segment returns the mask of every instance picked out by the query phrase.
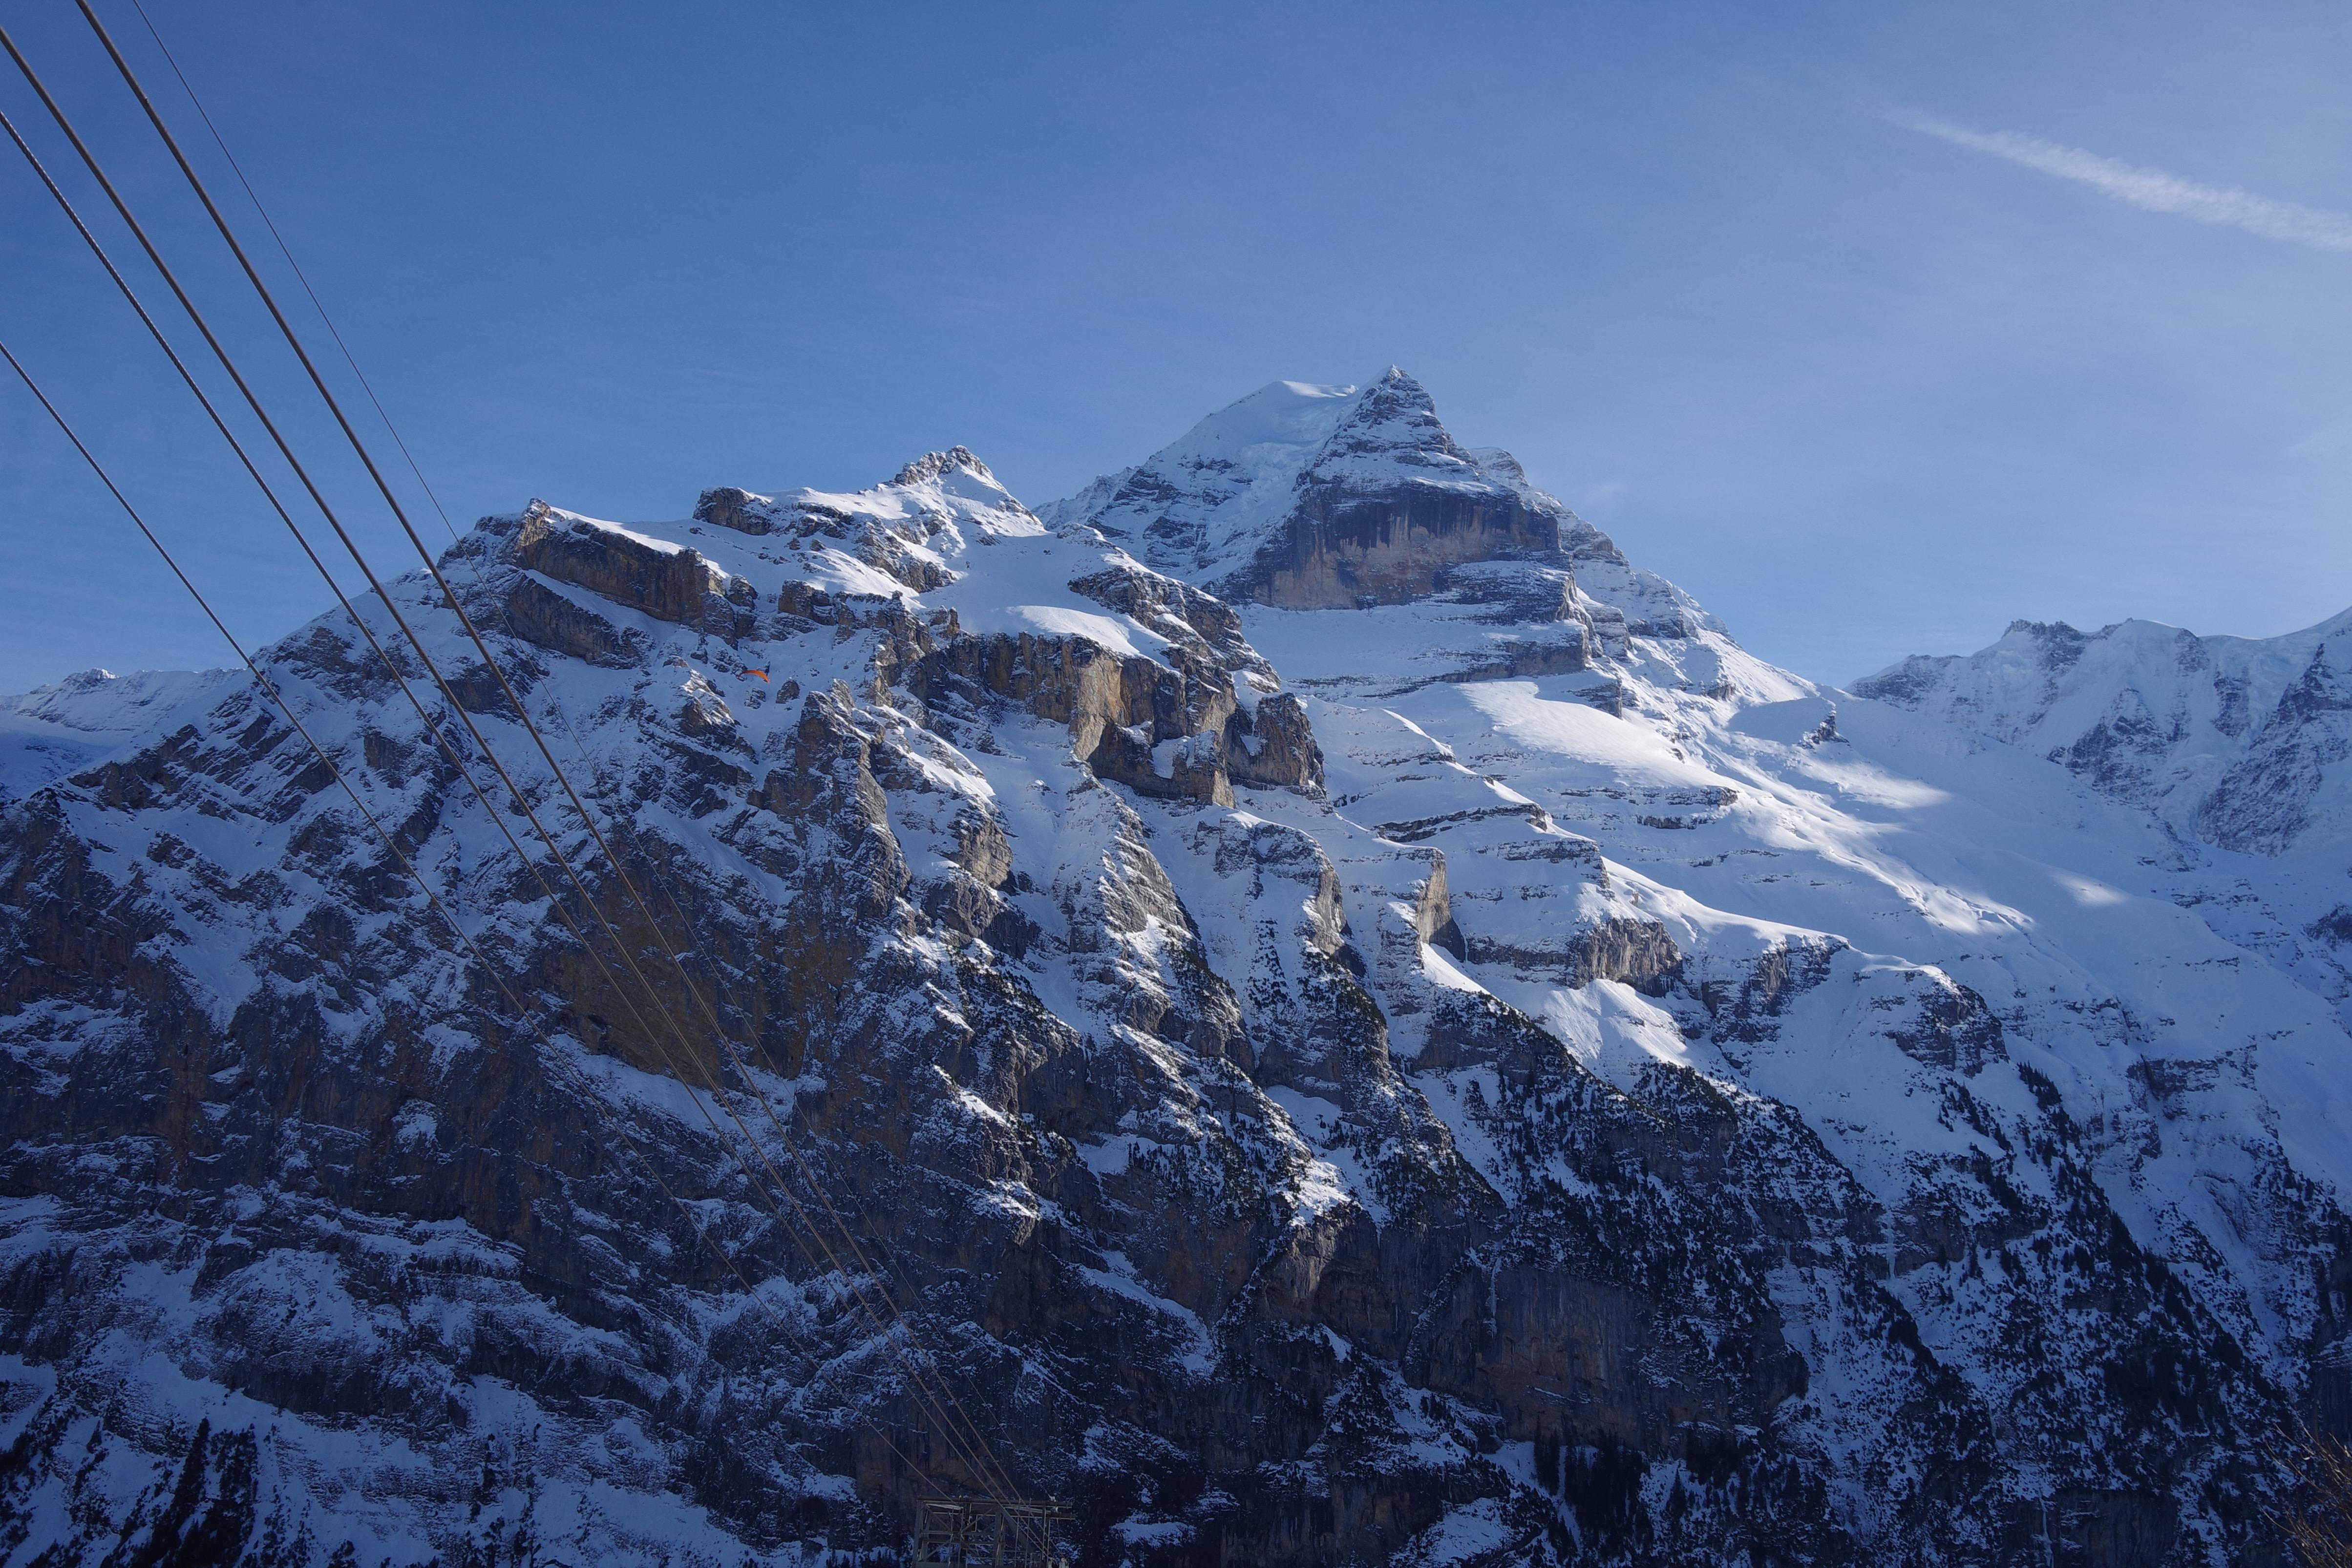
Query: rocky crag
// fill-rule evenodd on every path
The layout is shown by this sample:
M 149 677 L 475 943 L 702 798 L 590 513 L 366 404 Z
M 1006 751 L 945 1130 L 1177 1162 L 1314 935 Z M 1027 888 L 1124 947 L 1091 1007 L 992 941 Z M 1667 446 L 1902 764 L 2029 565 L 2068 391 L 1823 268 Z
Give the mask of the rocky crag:
M 2344 988 L 2343 627 L 2275 647 L 2026 626 L 1974 661 L 1912 661 L 1843 695 L 1775 670 L 1493 451 L 1460 447 L 1419 385 L 1396 371 L 1362 388 L 1276 384 L 1072 500 L 1032 512 L 960 447 L 854 495 L 712 489 L 684 521 L 622 527 L 542 504 L 481 522 L 445 566 L 614 850 L 614 875 L 429 583 L 393 590 L 452 679 L 425 711 L 464 707 L 583 876 L 561 879 L 465 741 L 442 747 L 348 622 L 324 617 L 268 651 L 267 667 L 488 960 L 456 943 L 347 798 L 244 674 L 76 678 L 0 706 L 0 1559 L 16 1563 L 803 1563 L 892 1560 L 924 1487 L 986 1480 L 918 1399 L 920 1372 L 1025 1492 L 1072 1499 L 1084 1563 L 2206 1564 L 2273 1563 L 2272 1455 L 2291 1422 L 2352 1426 Z M 838 1207 L 863 1256 L 813 1249 L 790 1205 Z M 879 1331 L 856 1301 L 883 1288 L 908 1321 Z

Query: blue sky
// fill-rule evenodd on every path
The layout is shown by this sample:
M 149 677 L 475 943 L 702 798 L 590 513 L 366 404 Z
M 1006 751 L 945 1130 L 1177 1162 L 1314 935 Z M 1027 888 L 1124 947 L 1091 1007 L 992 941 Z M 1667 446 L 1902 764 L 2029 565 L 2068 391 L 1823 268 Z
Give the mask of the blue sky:
M 860 486 L 925 449 L 963 441 L 1034 502 L 1141 458 L 1209 411 L 1274 378 L 1352 381 L 1397 362 L 1427 382 L 1458 437 L 1513 448 L 1533 476 L 1723 616 L 1748 647 L 1811 676 L 1843 681 L 1909 653 L 1973 649 L 2018 616 L 2095 626 L 2137 614 L 2211 632 L 2274 635 L 2352 605 L 2352 14 L 2323 5 L 353 5 L 348 0 L 150 5 L 459 524 L 537 497 L 621 521 L 679 517 L 708 484 Z M 277 636 L 326 601 L 14 155 L 0 170 L 0 332 L 42 377 L 244 633 Z M 0 624 L 0 690 L 100 663 L 117 669 L 223 662 L 210 634 L 20 391 L 0 384 L 0 514 L 11 589 Z M 69 5 L 15 7 L 8 23 L 291 411 L 294 385 Z M 0 75 L 0 102 L 63 174 L 67 154 L 20 81 Z M 389 534 L 309 416 L 305 437 L 392 562 Z M 127 3 L 96 0 L 156 86 L 169 81 Z

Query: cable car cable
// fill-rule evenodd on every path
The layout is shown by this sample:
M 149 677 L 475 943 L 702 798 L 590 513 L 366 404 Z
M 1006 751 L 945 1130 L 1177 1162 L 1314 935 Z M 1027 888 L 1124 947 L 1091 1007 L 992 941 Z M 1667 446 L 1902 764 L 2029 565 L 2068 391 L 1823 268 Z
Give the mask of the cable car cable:
M 226 423 L 176 352 L 121 275 L 70 203 L 47 173 L 13 122 L 7 120 L 4 112 L 0 112 L 0 126 L 5 126 L 10 138 L 41 177 L 45 184 L 113 279 L 163 351 L 213 420 L 215 426 L 229 444 L 280 518 L 287 525 L 314 566 L 334 592 L 346 613 L 350 615 L 354 624 L 416 710 L 428 733 L 433 736 L 451 763 L 472 788 L 484 805 L 489 819 L 499 827 L 523 864 L 532 868 L 533 875 L 541 880 L 541 888 L 549 899 L 551 910 L 555 913 L 600 968 L 605 972 L 606 978 L 637 1023 L 668 1064 L 707 1120 L 710 1118 L 709 1110 L 694 1092 L 684 1070 L 661 1043 L 659 1031 L 654 1029 L 638 1012 L 636 1005 L 629 987 L 622 984 L 617 976 L 613 974 L 597 947 L 577 925 L 564 908 L 562 899 L 553 889 L 546 885 L 539 862 L 533 860 L 515 839 L 504 818 L 504 815 L 489 798 L 479 780 L 476 779 L 449 738 L 443 732 L 408 684 L 406 679 L 388 652 L 377 639 L 364 619 L 342 592 L 291 518 L 285 510 L 266 479 L 261 476 L 232 431 L 228 429 Z M 740 1152 L 736 1150 L 723 1129 L 713 1121 L 712 1128 L 721 1142 L 753 1176 L 752 1191 L 761 1196 L 773 1217 L 783 1226 L 812 1268 L 821 1270 L 829 1267 L 839 1272 L 838 1263 L 822 1263 L 803 1238 L 803 1229 L 794 1227 L 776 1206 L 773 1199 L 759 1183 L 756 1172 Z M 216 353 L 220 353 L 217 342 L 212 339 L 203 320 L 183 293 L 180 297 L 183 304 L 191 313 L 200 329 L 206 331 L 208 342 L 212 342 Z M 915 1396 L 919 1405 L 932 1397 L 924 1387 L 919 1373 L 910 1379 L 915 1384 Z M 667 1013 L 667 1009 L 660 1005 L 658 994 L 640 973 L 638 978 L 640 985 L 646 988 L 649 995 L 656 1003 L 657 1010 Z M 951 1447 L 962 1446 L 953 1436 L 954 1426 L 941 1414 L 931 1418 L 941 1422 L 944 1430 L 950 1436 Z M 681 1048 L 686 1050 L 690 1059 L 692 1056 L 691 1048 L 684 1040 L 682 1027 L 674 1017 L 668 1020 L 671 1029 L 680 1036 Z M 122 208 L 118 197 L 118 209 L 137 233 L 143 238 L 143 231 L 137 226 L 136 220 L 127 210 Z M 176 280 L 150 247 L 150 257 L 164 273 L 168 281 L 174 284 L 176 292 Z M 743 1135 L 756 1146 L 756 1139 L 752 1139 L 747 1128 L 743 1128 L 740 1119 L 730 1114 Z M 477 730 L 475 738 L 482 743 L 495 767 L 496 754 L 489 752 L 487 742 Z M 561 849 L 550 841 L 549 847 L 561 864 L 563 858 Z M 237 375 L 234 364 L 227 362 L 224 353 L 221 357 L 233 376 Z M 444 694 L 451 696 L 452 704 L 463 714 L 462 705 L 455 703 L 454 694 L 449 694 L 445 681 Z M 581 891 L 583 900 L 593 909 L 593 900 L 582 887 Z M 782 1176 L 769 1165 L 770 1173 L 780 1184 L 782 1181 Z M 888 1332 L 877 1321 L 877 1327 L 882 1331 L 886 1347 L 888 1343 Z M 4 30 L 0 30 L 0 45 L 10 45 Z M 424 655 L 420 649 L 420 657 L 425 658 L 429 669 L 432 665 L 428 655 Z M 101 180 L 105 179 L 102 170 L 94 170 Z M 614 932 L 614 942 L 619 944 L 618 932 Z M 395 619 L 399 619 L 397 609 L 393 608 Z M 623 943 L 623 958 L 626 959 L 625 948 Z M 16 55 L 18 61 L 22 64 L 22 55 Z M 509 788 L 513 787 L 512 779 L 508 779 Z M 573 882 L 576 889 L 579 885 L 575 876 Z M 10 47 L 10 51 L 14 56 L 16 52 Z M 786 1201 L 791 1201 L 787 1191 Z M 250 401 L 251 395 L 248 388 L 247 393 Z M 239 377 L 241 389 L 244 384 Z M 608 932 L 613 929 L 607 924 Z M 366 569 L 362 559 L 362 570 Z M 380 584 L 377 590 L 382 593 Z M 267 423 L 266 413 L 263 416 Z
M 403 615 L 362 552 L 298 458 L 145 230 L 133 215 L 120 192 L 73 126 L 69 118 L 48 90 L 30 64 L 6 34 L 5 28 L 0 28 L 0 42 L 38 96 L 148 256 L 148 258 L 162 275 L 377 595 L 383 602 L 389 614 L 495 772 L 511 793 L 562 872 L 580 895 L 589 910 L 611 936 L 622 962 L 652 1000 L 653 999 L 658 1011 L 667 1016 L 669 1010 L 661 1001 L 659 993 L 641 971 L 618 931 L 581 880 L 563 850 L 540 818 L 528 795 L 512 776 L 446 679 L 441 672 L 416 633 Z M 560 783 L 575 804 L 575 808 L 579 807 L 577 794 L 548 752 L 543 739 L 539 737 L 535 725 L 530 722 L 527 709 L 514 697 L 512 688 L 456 598 L 456 597 L 416 537 L 413 527 L 408 526 L 404 514 L 398 512 L 396 499 L 390 497 L 388 488 L 383 486 L 380 472 L 375 469 L 372 460 L 366 458 L 363 447 L 359 447 L 380 489 L 384 491 L 401 520 L 404 531 L 424 556 L 430 573 L 441 588 L 452 608 L 456 611 L 471 636 L 478 648 L 480 648 L 502 688 L 509 694 L 526 728 L 534 736 L 543 755 L 547 757 Z M 976 1427 L 955 1399 L 951 1389 L 942 1388 L 948 1407 L 941 1410 L 940 1418 L 942 1435 L 948 1437 L 952 1447 L 966 1450 L 966 1458 L 972 1462 L 973 1471 L 992 1491 L 994 1489 L 988 1479 L 991 1466 L 986 1440 L 981 1437 Z M 658 920 L 620 868 L 608 846 L 596 829 L 593 820 L 587 817 L 584 809 L 581 812 L 592 836 L 604 851 L 608 860 L 613 862 L 624 886 L 638 902 L 660 943 L 673 963 L 677 965 L 690 993 L 716 1025 L 715 1016 L 685 970 L 677 952 L 661 931 Z M 904 1355 L 910 1353 L 898 1351 L 887 1327 L 866 1299 L 855 1276 L 837 1258 L 833 1258 L 831 1247 L 803 1212 L 801 1224 L 808 1236 L 827 1255 L 827 1260 L 835 1272 L 841 1273 L 853 1296 L 856 1298 L 881 1333 L 886 1344 L 892 1344 L 895 1352 Z M 814 1190 L 816 1187 L 813 1174 L 794 1146 L 765 1096 L 757 1088 L 732 1050 L 722 1030 L 719 1031 L 720 1044 L 756 1098 L 761 1102 L 772 1123 L 775 1124 L 781 1136 Z M 792 1194 L 790 1186 L 760 1148 L 758 1141 L 721 1097 L 719 1104 L 760 1157 L 760 1163 L 767 1168 L 777 1184 L 777 1190 L 796 1212 L 801 1211 L 801 1202 Z M 942 1377 L 934 1360 L 922 1347 L 911 1326 L 898 1310 L 895 1301 L 890 1300 L 886 1291 L 880 1291 L 877 1279 L 877 1293 L 881 1295 L 892 1316 L 898 1320 L 901 1331 L 905 1333 L 914 1351 L 920 1353 L 924 1361 L 931 1361 L 934 1377 Z M 286 333 L 299 354 L 299 344 L 239 247 L 235 249 L 249 278 L 268 304 L 282 331 Z M 942 1395 L 940 1393 L 932 1393 L 922 1374 L 920 1363 L 909 1359 L 908 1372 L 919 1399 L 937 1403 Z M 349 422 L 341 417 L 340 408 L 335 406 L 306 354 L 301 354 L 307 371 L 334 409 L 346 436 L 356 447 L 360 447 L 355 433 L 352 431 Z M 177 159 L 193 184 L 202 195 L 217 226 L 226 231 L 226 225 L 207 195 L 203 193 L 200 180 L 196 180 L 193 169 L 186 164 L 184 155 Z M 854 1237 L 847 1237 L 836 1211 L 834 1211 L 829 1200 L 825 1199 L 820 1188 L 815 1194 L 834 1219 L 837 1228 L 842 1228 L 854 1252 L 861 1254 L 861 1262 L 864 1262 L 869 1277 L 875 1274 L 870 1263 L 862 1258 L 862 1249 L 856 1248 Z M 131 78 L 133 89 L 149 112 L 151 121 L 155 123 L 177 156 L 178 150 L 175 142 L 170 142 L 168 129 L 162 127 L 159 117 L 155 115 L 151 100 L 137 88 L 135 78 Z M 673 1030 L 679 1033 L 679 1044 L 688 1059 L 700 1065 L 681 1027 L 672 1016 L 667 1019 Z M 70 212 L 70 205 L 52 180 L 47 181 L 52 195 Z M 707 1070 L 702 1075 L 716 1097 L 721 1093 L 716 1081 Z M 106 40 L 118 66 L 128 73 L 127 62 L 121 61 L 119 51 L 112 50 L 110 39 Z M 20 135 L 14 135 L 11 132 L 20 149 L 30 158 L 33 156 Z M 959 1435 L 955 1416 L 961 1416 L 969 1439 Z M 86 225 L 81 225 L 77 216 L 75 222 L 94 247 L 97 244 L 89 235 Z M 395 679 L 401 679 L 396 664 L 387 658 L 387 667 L 393 670 Z M 363 621 L 358 621 L 372 643 L 373 640 L 372 634 L 367 634 Z M 226 235 L 234 248 L 236 246 L 233 234 Z M 626 987 L 617 987 L 626 1000 Z M 552 907 L 561 908 L 561 900 L 552 900 Z M 119 285 L 121 281 L 118 271 L 115 275 Z M 812 1266 L 815 1266 L 815 1259 L 811 1258 Z M 593 956 L 593 944 L 588 944 Z M 148 321 L 152 331 L 152 318 Z M 93 26 L 100 26 L 91 18 Z M 673 1063 L 673 1071 L 678 1070 Z M 425 719 L 430 727 L 429 716 Z M 103 39 L 102 26 L 100 29 Z M 359 620 L 354 611 L 355 621 Z
M 145 8 L 142 0 L 131 0 L 131 4 L 288 264 L 399 450 L 402 457 L 454 541 L 458 537 L 448 514 L 345 340 L 225 139 Z
M 75 2 L 211 218 L 453 611 L 630 899 L 636 903 L 743 1082 L 760 1104 L 844 1242 L 869 1277 L 904 1333 L 916 1341 L 914 1328 L 879 1284 L 880 1276 L 824 1192 L 774 1109 L 733 1049 L 731 1040 L 662 929 L 656 910 L 639 893 L 481 635 L 415 530 L 404 510 L 269 289 L 138 78 L 88 0 Z M 988 1447 L 976 1425 L 943 1384 L 943 1392 L 985 1454 Z M 831 1251 L 820 1234 L 819 1245 Z
M 604 1100 L 520 1000 L 506 977 L 435 889 L 278 688 L 223 621 L 205 597 L 25 366 L 0 340 L 0 354 L 117 502 L 252 676 L 381 839 L 391 855 L 509 1002 L 516 1017 L 528 1023 L 547 1052 L 544 1058 L 570 1078 L 585 1103 L 602 1105 Z M 738 1261 L 714 1241 L 691 1206 L 673 1190 L 615 1119 L 625 1150 L 679 1211 L 698 1238 L 743 1285 L 748 1299 L 758 1292 Z M 898 1447 L 871 1415 L 861 1417 L 916 1479 L 945 1496 L 943 1489 Z M 778 1320 L 785 1338 L 816 1360 L 814 1347 L 800 1345 L 795 1335 Z

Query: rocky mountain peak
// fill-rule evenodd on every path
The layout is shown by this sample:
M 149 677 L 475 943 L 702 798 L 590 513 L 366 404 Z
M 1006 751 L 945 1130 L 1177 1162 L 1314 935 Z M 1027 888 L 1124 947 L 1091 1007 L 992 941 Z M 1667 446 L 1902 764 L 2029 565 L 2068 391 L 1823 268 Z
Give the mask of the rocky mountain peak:
M 2087 639 L 2085 634 L 2065 622 L 2038 622 L 2020 618 L 2011 623 L 2004 634 L 2005 637 L 2021 639 L 2033 647 L 2038 661 L 2046 668 L 2062 668 L 2078 659 Z
M 75 672 L 22 694 L 0 696 L 0 801 L 23 795 L 72 773 L 133 737 L 166 726 L 174 715 L 247 679 L 244 670 L 142 671 L 121 675 L 101 668 Z
M 901 1558 L 919 1496 L 989 1484 L 1075 1501 L 1069 1552 L 1088 1568 L 1845 1564 L 2119 1568 L 2265 1561 L 2281 1434 L 2352 1410 L 2347 975 L 2304 953 L 2352 931 L 2323 819 L 2344 773 L 2345 626 L 2267 647 L 2126 624 L 2053 673 L 2035 635 L 1850 700 L 1767 665 L 1494 453 L 1455 444 L 1420 386 L 1394 371 L 1360 387 L 1276 383 L 1041 519 L 958 447 L 857 491 L 707 489 L 689 518 L 623 525 L 537 501 L 468 535 L 456 590 L 585 795 L 576 815 L 431 580 L 387 585 L 451 682 L 411 702 L 344 619 L 327 615 L 261 656 L 337 765 L 322 768 L 245 676 L 77 678 L 1 710 L 0 927 L 0 1548 L 49 1564 L 806 1564 Z M 2078 735 L 2097 717 L 2111 761 L 2215 734 L 2238 801 L 2304 804 L 2208 832 L 2287 833 L 2293 855 L 2206 851 L 2125 798 L 2127 770 L 1999 742 Z M 456 943 L 333 776 L 340 772 L 480 945 Z M 793 1211 L 838 1212 L 864 1256 L 810 1247 Z M 476 732 L 516 772 L 514 795 L 472 785 Z M 972 1446 L 922 1404 L 925 1383 L 952 1393 Z M 579 885 L 544 874 L 560 844 L 582 846 Z M 856 1310 L 887 1287 L 903 1321 Z
M 1357 405 L 1359 387 L 1277 380 L 1210 416 L 1139 465 L 1099 478 L 1076 495 L 1044 508 L 1039 514 L 1056 526 L 1087 526 L 1119 542 L 1153 568 L 1191 579 L 1235 545 L 1278 521 L 1290 509 L 1297 479 Z
M 1308 486 L 1354 482 L 1378 489 L 1395 482 L 1399 471 L 1425 470 L 1420 477 L 1445 481 L 1482 474 L 1438 417 L 1433 397 L 1423 384 L 1399 368 L 1392 367 L 1353 396 L 1346 413 L 1305 468 L 1299 483 Z
M 888 483 L 898 486 L 910 486 L 938 479 L 953 473 L 961 473 L 978 480 L 982 485 L 1008 496 L 987 466 L 966 447 L 957 444 L 946 450 L 929 453 L 907 464 Z
M 0 696 L 0 711 L 48 721 L 68 729 L 89 731 L 130 731 L 152 723 L 159 712 L 187 700 L 217 684 L 228 671 L 138 671 L 121 676 L 101 667 L 72 673 L 20 695 Z
M 1573 600 L 1569 574 L 1580 561 L 1623 572 L 1626 560 L 1607 537 L 1528 482 L 1517 461 L 1499 448 L 1465 449 L 1445 426 L 1426 387 L 1394 366 L 1363 385 L 1277 381 L 1213 416 L 1139 466 L 1101 478 L 1078 494 L 1041 511 L 1055 526 L 1095 528 L 1155 568 L 1210 588 L 1223 597 L 1292 608 L 1354 607 L 1478 590 L 1455 567 L 1517 562 L 1553 572 L 1556 580 L 1538 585 L 1507 571 L 1483 575 L 1515 605 L 1545 600 L 1558 611 Z M 1637 595 L 1651 600 L 1657 584 L 1643 584 Z

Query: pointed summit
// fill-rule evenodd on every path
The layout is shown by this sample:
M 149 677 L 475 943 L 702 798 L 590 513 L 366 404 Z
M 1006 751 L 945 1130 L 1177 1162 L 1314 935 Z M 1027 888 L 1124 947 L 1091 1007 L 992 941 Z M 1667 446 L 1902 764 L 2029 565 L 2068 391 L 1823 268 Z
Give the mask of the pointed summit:
M 961 550 L 966 530 L 981 534 L 1033 534 L 1042 531 L 1035 518 L 968 447 L 959 445 L 910 460 L 888 481 L 853 492 L 834 493 L 807 489 L 770 496 L 727 486 L 702 492 L 693 513 L 694 520 L 750 534 L 824 535 L 866 538 L 880 558 L 897 560 L 897 547 L 875 542 L 886 535 L 901 544 Z
M 1358 406 L 1359 386 L 1276 380 L 1211 416 L 1139 465 L 1097 479 L 1080 494 L 1047 507 L 1039 513 L 1052 527 L 1091 525 L 1160 571 L 1192 578 L 1229 549 L 1233 542 L 1276 522 L 1287 511 L 1300 474 Z
M 1304 476 L 1309 484 L 1339 483 L 1361 478 L 1378 485 L 1394 481 L 1399 470 L 1425 469 L 1425 477 L 1457 479 L 1478 474 L 1478 465 L 1442 425 L 1427 388 L 1401 369 L 1393 367 L 1357 395 Z
M 1209 417 L 1139 466 L 1097 480 L 1085 491 L 1040 513 L 1051 526 L 1097 528 L 1158 569 L 1234 597 L 1290 608 L 1342 607 L 1404 599 L 1431 592 L 1447 567 L 1462 563 L 1572 553 L 1622 564 L 1612 545 L 1548 495 L 1530 487 L 1508 453 L 1465 449 L 1444 426 L 1425 386 L 1392 365 L 1364 385 L 1275 382 Z
M 895 486 L 910 486 L 945 479 L 960 475 L 968 476 L 996 493 L 1010 496 L 987 465 L 968 448 L 959 444 L 942 451 L 929 452 L 906 465 L 888 483 Z

